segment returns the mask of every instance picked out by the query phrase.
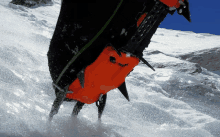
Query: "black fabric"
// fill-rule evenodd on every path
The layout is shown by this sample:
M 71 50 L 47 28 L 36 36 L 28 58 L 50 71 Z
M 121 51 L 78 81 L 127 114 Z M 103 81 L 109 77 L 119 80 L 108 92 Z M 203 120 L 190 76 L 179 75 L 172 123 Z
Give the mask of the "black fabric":
M 94 37 L 100 30 L 112 15 L 118 4 L 119 4 L 120 0 L 93 0 L 89 2 L 85 1 L 79 2 L 72 0 L 63 0 L 59 16 L 53 36 L 51 40 L 49 49 L 48 54 L 48 64 L 50 72 L 53 82 L 56 82 L 56 80 L 64 68 L 74 55 Z M 136 0 L 124 0 L 116 15 L 106 29 L 90 47 L 80 55 L 64 74 L 61 79 L 57 85 L 62 88 L 72 83 L 76 79 L 76 75 L 80 70 L 84 68 L 88 65 L 95 61 L 95 60 L 102 51 L 106 45 L 106 44 L 110 43 L 117 48 L 124 46 L 136 30 L 136 26 L 137 20 L 142 13 L 151 10 L 152 5 L 154 4 L 154 0 L 146 0 L 145 5 L 143 1 Z M 129 34 L 126 36 L 120 36 L 121 32 L 124 27 Z

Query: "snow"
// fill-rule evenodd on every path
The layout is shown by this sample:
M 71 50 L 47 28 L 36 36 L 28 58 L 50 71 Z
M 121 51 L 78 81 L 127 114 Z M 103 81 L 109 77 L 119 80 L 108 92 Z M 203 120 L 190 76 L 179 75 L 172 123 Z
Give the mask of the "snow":
M 220 137 L 220 69 L 219 65 L 220 53 L 220 36 L 208 34 L 199 34 L 191 32 L 187 32 L 171 30 L 160 28 L 153 37 L 150 45 L 144 52 L 144 57 L 156 70 L 155 72 L 142 63 L 139 64 L 130 75 L 126 78 L 126 82 L 131 102 L 128 102 L 117 89 L 113 90 L 108 93 L 107 105 L 103 114 L 101 121 L 98 120 L 97 111 L 95 104 L 85 106 L 79 114 L 77 118 L 70 117 L 75 102 L 64 102 L 59 112 L 54 118 L 52 122 L 48 122 L 48 117 L 55 95 L 51 84 L 51 80 L 47 63 L 47 52 L 60 10 L 60 0 L 54 0 L 54 5 L 41 5 L 31 8 L 10 4 L 8 0 L 2 0 L 0 3 L 0 65 L 0 98 L 1 102 L 0 109 L 0 137 L 18 137 L 22 136 L 29 137 L 49 136 L 54 137 L 87 136 L 96 137 L 94 136 L 128 137 Z

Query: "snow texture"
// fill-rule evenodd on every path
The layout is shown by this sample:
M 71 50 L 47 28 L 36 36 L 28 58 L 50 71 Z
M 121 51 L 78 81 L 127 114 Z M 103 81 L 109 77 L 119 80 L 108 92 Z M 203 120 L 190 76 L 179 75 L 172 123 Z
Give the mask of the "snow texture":
M 9 0 L 0 0 L 0 91 L 0 98 L 1 102 L 0 109 L 0 136 L 3 137 L 40 137 L 77 137 L 81 136 L 98 137 L 206 137 L 220 137 L 220 131 L 220 66 L 219 62 L 220 56 L 220 36 L 208 34 L 198 34 L 191 32 L 176 31 L 159 28 L 153 37 L 150 45 L 144 52 L 144 58 L 156 69 L 155 73 L 141 62 L 126 79 L 127 86 L 131 101 L 129 103 L 117 89 L 113 90 L 108 93 L 107 105 L 102 117 L 101 121 L 98 120 L 96 104 L 86 105 L 82 110 L 76 119 L 70 117 L 75 102 L 64 102 L 59 112 L 54 118 L 52 122 L 48 122 L 48 117 L 53 101 L 55 97 L 50 78 L 46 55 L 59 13 L 60 7 L 60 0 L 54 0 L 52 5 L 45 5 L 29 8 L 23 6 L 11 4 Z

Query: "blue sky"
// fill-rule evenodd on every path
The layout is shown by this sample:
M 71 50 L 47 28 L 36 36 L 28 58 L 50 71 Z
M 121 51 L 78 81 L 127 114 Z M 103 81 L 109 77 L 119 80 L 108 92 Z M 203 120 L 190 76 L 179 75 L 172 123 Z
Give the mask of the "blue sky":
M 196 33 L 208 33 L 218 35 L 220 35 L 220 1 L 218 0 L 189 0 L 190 7 L 191 17 L 192 22 L 190 23 L 182 16 L 180 16 L 176 11 L 174 15 L 168 15 L 162 23 L 161 22 L 160 28 L 164 28 L 176 30 L 188 31 L 192 31 Z

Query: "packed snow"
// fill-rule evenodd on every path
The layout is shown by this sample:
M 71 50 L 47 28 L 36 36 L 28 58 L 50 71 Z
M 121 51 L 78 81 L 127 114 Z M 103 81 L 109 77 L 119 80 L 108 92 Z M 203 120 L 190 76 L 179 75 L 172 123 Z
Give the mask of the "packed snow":
M 84 106 L 77 118 L 71 118 L 71 113 L 75 102 L 64 102 L 60 109 L 59 113 L 55 115 L 52 122 L 48 122 L 48 117 L 55 95 L 51 83 L 52 83 L 47 62 L 47 52 L 60 10 L 60 0 L 54 0 L 54 4 L 46 5 L 39 5 L 29 8 L 13 4 L 9 4 L 10 0 L 0 0 L 0 91 L 0 98 L 1 102 L 0 109 L 0 137 L 18 137 L 22 136 L 27 137 L 76 137 L 80 136 L 103 137 L 211 137 L 220 137 L 220 36 L 208 34 L 200 34 L 159 28 L 153 37 L 150 45 L 144 52 L 144 58 L 157 70 L 154 72 L 141 62 L 126 79 L 127 86 L 131 102 L 128 102 L 117 89 L 113 90 L 108 93 L 107 105 L 103 114 L 101 121 L 98 120 L 97 112 L 97 108 L 95 104 Z

